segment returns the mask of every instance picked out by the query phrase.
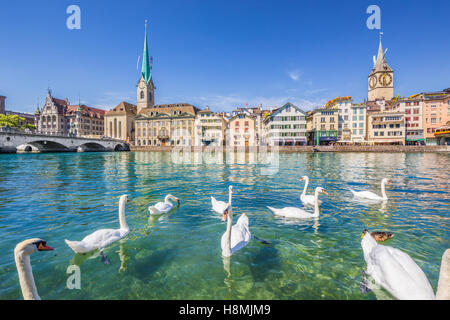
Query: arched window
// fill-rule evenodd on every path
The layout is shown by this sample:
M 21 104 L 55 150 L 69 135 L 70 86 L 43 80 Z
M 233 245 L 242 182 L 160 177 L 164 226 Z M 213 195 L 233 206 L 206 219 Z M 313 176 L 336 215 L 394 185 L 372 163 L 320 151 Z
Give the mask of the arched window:
M 117 119 L 114 119 L 114 138 L 117 138 Z
M 152 101 L 152 94 L 150 91 L 148 94 L 148 101 Z
M 141 100 L 144 99 L 144 91 L 141 91 L 140 94 L 140 98 Z

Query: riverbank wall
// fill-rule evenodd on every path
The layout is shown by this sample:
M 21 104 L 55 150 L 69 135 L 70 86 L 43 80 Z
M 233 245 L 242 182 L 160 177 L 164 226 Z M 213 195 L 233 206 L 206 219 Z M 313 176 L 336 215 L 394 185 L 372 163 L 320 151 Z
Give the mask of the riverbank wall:
M 335 146 L 281 146 L 273 148 L 272 149 L 280 152 L 291 153 L 314 152 L 367 152 L 392 153 L 396 152 L 403 153 L 407 152 L 422 153 L 433 152 L 431 153 L 439 152 L 446 153 L 450 152 L 450 146 L 397 146 L 399 145 L 372 146 L 337 145 Z M 191 147 L 158 146 L 130 146 L 130 151 L 135 151 L 150 152 L 148 151 L 165 152 L 175 150 L 175 151 L 192 152 L 215 152 L 219 151 L 228 152 L 256 152 L 271 151 L 270 147 L 222 147 Z

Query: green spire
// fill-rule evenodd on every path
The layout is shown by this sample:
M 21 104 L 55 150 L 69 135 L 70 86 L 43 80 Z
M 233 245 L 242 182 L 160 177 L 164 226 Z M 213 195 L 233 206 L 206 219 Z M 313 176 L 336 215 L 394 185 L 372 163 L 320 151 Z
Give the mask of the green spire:
M 144 48 L 142 65 L 142 69 L 141 73 L 146 83 L 147 84 L 148 84 L 151 78 L 151 68 L 149 60 L 148 46 L 147 43 L 147 21 L 146 19 L 145 28 L 145 33 Z

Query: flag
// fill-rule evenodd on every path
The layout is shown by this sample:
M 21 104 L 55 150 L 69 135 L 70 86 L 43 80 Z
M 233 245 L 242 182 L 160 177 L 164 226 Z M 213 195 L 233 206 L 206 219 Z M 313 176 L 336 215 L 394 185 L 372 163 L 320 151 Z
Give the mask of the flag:
M 248 102 L 247 103 L 246 101 L 245 106 L 248 106 Z
M 139 54 L 138 58 L 137 63 L 137 71 L 139 67 L 138 66 L 139 66 L 140 56 Z

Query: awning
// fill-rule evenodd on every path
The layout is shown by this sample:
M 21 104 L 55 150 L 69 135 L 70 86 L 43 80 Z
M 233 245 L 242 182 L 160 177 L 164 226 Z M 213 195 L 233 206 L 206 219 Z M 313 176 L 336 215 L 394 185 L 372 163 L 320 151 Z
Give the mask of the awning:
M 338 139 L 337 137 L 331 136 L 323 136 L 319 138 L 321 142 L 322 141 L 337 141 Z

